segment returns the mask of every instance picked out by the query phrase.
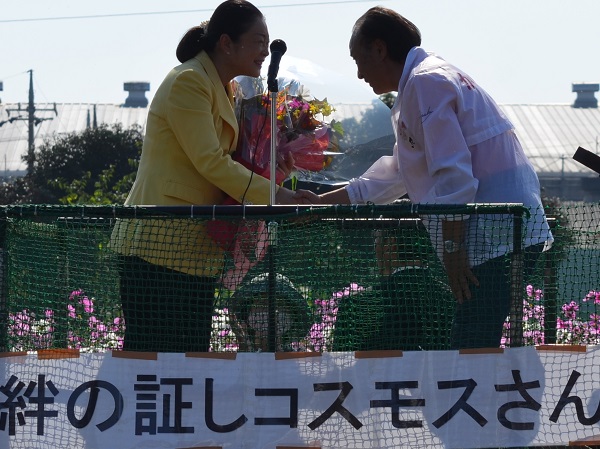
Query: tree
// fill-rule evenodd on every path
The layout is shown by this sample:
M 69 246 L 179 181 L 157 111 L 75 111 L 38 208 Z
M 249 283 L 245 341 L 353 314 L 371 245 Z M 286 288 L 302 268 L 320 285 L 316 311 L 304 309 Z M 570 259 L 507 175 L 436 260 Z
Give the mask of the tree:
M 32 173 L 13 182 L 0 185 L 0 191 L 7 204 L 31 203 L 36 204 L 103 204 L 122 203 L 134 180 L 143 140 L 141 127 L 137 126 L 124 130 L 121 124 L 108 125 L 104 124 L 96 128 L 89 128 L 81 132 L 75 132 L 63 135 L 55 135 L 45 141 L 36 154 L 36 159 Z
M 29 185 L 25 177 L 17 177 L 15 178 L 9 178 L 0 182 L 0 205 L 20 204 L 29 203 Z
M 372 100 L 371 107 L 365 109 L 360 117 L 350 117 L 341 121 L 344 131 L 344 137 L 341 143 L 346 147 L 352 147 L 359 144 L 363 144 L 381 136 L 392 133 L 391 128 L 390 110 L 383 106 L 381 100 Z
M 391 109 L 392 109 L 393 105 L 394 105 L 397 95 L 391 92 L 387 93 L 386 93 L 379 96 L 379 99 Z

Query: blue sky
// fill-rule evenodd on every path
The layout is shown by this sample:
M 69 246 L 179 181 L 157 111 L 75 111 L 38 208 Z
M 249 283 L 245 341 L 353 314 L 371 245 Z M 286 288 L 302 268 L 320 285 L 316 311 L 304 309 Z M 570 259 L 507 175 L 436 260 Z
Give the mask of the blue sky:
M 575 97 L 571 90 L 571 83 L 600 81 L 600 0 L 504 0 L 500 1 L 470 0 L 377 0 L 253 0 L 266 15 L 271 37 L 283 39 L 289 48 L 282 61 L 282 67 L 294 59 L 305 61 L 323 72 L 321 80 L 331 102 L 363 101 L 370 93 L 365 91 L 366 85 L 357 79 L 354 63 L 348 53 L 348 41 L 353 23 L 368 8 L 379 4 L 396 10 L 417 24 L 423 34 L 423 47 L 437 53 L 469 73 L 501 103 L 572 103 Z M 127 81 L 149 81 L 151 89 L 147 95 L 150 99 L 167 71 L 177 63 L 174 53 L 179 39 L 188 28 L 208 18 L 220 1 L 206 0 L 140 0 L 91 2 L 86 0 L 29 0 L 4 2 L 0 19 L 0 78 L 5 88 L 0 94 L 3 103 L 26 102 L 28 97 L 28 70 L 33 69 L 36 102 L 79 102 L 122 103 L 126 96 L 122 84 Z M 343 93 L 334 87 L 337 83 L 342 87 Z

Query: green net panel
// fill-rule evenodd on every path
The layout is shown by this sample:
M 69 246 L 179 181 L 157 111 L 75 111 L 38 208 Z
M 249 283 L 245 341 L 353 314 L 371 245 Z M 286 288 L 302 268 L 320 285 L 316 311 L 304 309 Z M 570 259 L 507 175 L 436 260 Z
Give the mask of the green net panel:
M 116 208 L 22 207 L 5 209 L 3 253 L 3 347 L 8 351 L 62 348 L 93 350 L 117 349 L 166 352 L 221 351 L 343 351 L 385 349 L 420 350 L 449 349 L 455 302 L 430 234 L 420 218 L 426 216 L 430 222 L 441 213 L 453 210 L 390 206 L 302 208 L 231 207 L 186 209 L 168 208 Z M 519 213 L 511 215 L 510 207 L 497 210 L 501 220 L 490 220 L 490 224 L 507 226 L 494 232 L 505 235 L 506 245 L 513 245 L 512 223 L 521 220 L 519 206 L 512 206 Z M 533 282 L 535 291 L 559 271 L 546 256 L 541 258 L 545 265 Z M 520 260 L 506 256 L 499 269 L 509 271 Z M 478 216 L 496 216 L 484 213 L 479 205 Z M 507 345 L 511 345 L 507 321 Z M 548 334 L 548 342 L 558 337 Z M 562 258 L 568 249 L 560 248 Z
M 500 254 L 512 249 L 506 255 L 494 258 L 494 267 L 474 272 L 489 288 L 483 294 L 493 306 L 495 295 L 509 298 L 500 335 L 489 345 L 478 339 L 484 323 L 472 322 L 462 340 L 469 347 L 514 347 L 559 343 L 581 345 L 598 345 L 598 320 L 600 303 L 599 234 L 600 206 L 593 204 L 560 204 L 545 209 L 555 240 L 550 250 L 529 254 L 524 219 L 533 213 L 518 205 L 419 206 L 401 203 L 388 206 L 269 207 L 265 206 L 167 207 L 111 207 L 7 206 L 0 209 L 0 352 L 74 349 L 84 352 L 120 351 L 174 353 L 305 352 L 348 352 L 377 350 L 430 351 L 455 349 L 456 302 L 437 248 L 436 219 L 466 219 L 479 222 L 490 233 L 476 236 L 468 245 L 484 247 L 486 235 L 495 235 Z M 355 447 L 372 447 L 362 440 Z

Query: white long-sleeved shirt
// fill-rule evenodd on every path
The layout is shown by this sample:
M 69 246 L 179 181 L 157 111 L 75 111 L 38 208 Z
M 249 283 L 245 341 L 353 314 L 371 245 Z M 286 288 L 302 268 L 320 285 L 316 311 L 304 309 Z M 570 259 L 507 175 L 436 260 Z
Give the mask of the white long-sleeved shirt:
M 370 202 L 381 204 L 389 203 L 407 193 L 412 203 L 429 204 L 504 203 L 522 203 L 530 209 L 532 216 L 525 221 L 524 246 L 545 242 L 551 243 L 552 237 L 542 207 L 539 181 L 533 167 L 526 157 L 510 123 L 492 98 L 466 74 L 441 58 L 416 46 L 409 52 L 398 88 L 398 95 L 392 111 L 392 123 L 396 139 L 393 155 L 380 158 L 361 176 L 350 181 L 347 190 L 351 203 L 356 204 Z M 512 250 L 512 215 L 477 215 L 469 218 L 466 237 L 471 265 L 476 265 Z M 441 256 L 442 247 L 441 218 L 424 217 L 424 221 L 428 228 L 433 242 Z

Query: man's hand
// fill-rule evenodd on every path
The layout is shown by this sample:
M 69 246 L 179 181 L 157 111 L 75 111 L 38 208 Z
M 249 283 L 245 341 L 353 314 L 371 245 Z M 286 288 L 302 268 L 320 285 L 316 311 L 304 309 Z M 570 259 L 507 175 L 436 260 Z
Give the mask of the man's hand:
M 318 195 L 317 195 L 309 191 L 302 191 L 307 193 L 306 194 L 300 195 L 293 191 L 284 187 L 280 187 L 276 194 L 275 200 L 276 204 L 315 204 L 309 199 L 313 198 L 309 195 L 312 195 L 319 199 Z
M 444 252 L 443 261 L 449 280 L 450 287 L 457 301 L 461 304 L 466 300 L 471 300 L 471 292 L 469 286 L 471 284 L 479 286 L 479 281 L 472 272 L 469 266 L 468 257 L 466 249 L 463 248 L 453 253 Z
M 321 197 L 313 192 L 308 190 L 299 189 L 294 193 L 294 197 L 298 202 L 300 204 L 321 204 Z

